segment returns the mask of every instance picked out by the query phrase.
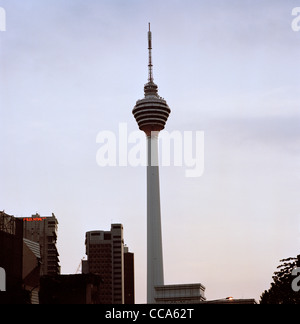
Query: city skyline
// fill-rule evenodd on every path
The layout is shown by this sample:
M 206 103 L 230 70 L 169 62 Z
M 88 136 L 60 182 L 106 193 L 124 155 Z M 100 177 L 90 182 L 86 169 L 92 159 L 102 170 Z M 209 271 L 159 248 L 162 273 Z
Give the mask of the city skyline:
M 207 300 L 227 297 L 259 299 L 260 294 L 269 287 L 272 275 L 280 259 L 299 254 L 300 229 L 299 110 L 299 69 L 298 65 L 300 34 L 292 29 L 294 1 L 229 1 L 225 4 L 221 1 L 150 1 L 113 1 L 55 1 L 41 3 L 31 0 L 22 3 L 11 0 L 0 2 L 6 13 L 6 31 L 0 33 L 0 115 L 3 125 L 0 140 L 0 178 L 3 185 L 0 190 L 0 209 L 14 216 L 30 218 L 32 214 L 49 215 L 53 212 L 59 221 L 58 248 L 62 273 L 74 273 L 85 252 L 84 245 L 85 232 L 109 227 L 113 223 L 124 223 L 126 242 L 135 254 L 136 282 L 136 303 L 146 302 L 146 221 L 145 217 L 146 195 L 146 176 L 144 167 L 100 167 L 96 161 L 98 133 L 106 129 L 118 134 L 119 123 L 127 123 L 129 133 L 137 128 L 131 114 L 133 103 L 142 96 L 141 82 L 147 79 L 147 42 L 144 34 L 149 20 L 155 35 L 155 79 L 173 112 L 168 122 L 168 131 L 205 131 L 205 169 L 202 177 L 186 178 L 184 167 L 163 167 L 160 175 L 164 248 L 165 284 L 199 282 L 205 284 Z

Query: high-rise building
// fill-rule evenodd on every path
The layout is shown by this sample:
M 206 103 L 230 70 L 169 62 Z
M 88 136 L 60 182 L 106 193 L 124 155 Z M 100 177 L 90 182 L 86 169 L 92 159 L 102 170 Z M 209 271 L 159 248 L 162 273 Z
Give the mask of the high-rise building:
M 164 286 L 163 258 L 161 222 L 160 197 L 158 157 L 158 138 L 159 132 L 165 128 L 165 125 L 171 111 L 165 100 L 158 95 L 158 87 L 154 82 L 153 75 L 152 52 L 152 35 L 149 23 L 148 41 L 149 61 L 148 67 L 149 71 L 148 83 L 144 87 L 145 98 L 137 101 L 133 110 L 133 114 L 138 124 L 140 130 L 144 131 L 147 137 L 148 156 L 147 171 L 147 302 L 150 304 L 155 303 L 155 286 Z
M 60 274 L 59 255 L 56 244 L 57 242 L 58 221 L 54 214 L 50 217 L 41 217 L 38 213 L 30 218 L 23 218 L 23 236 L 24 238 L 40 244 L 41 252 L 41 269 L 42 275 L 56 275 Z
M 86 248 L 87 260 L 82 261 L 82 272 L 86 274 L 89 273 L 100 275 L 103 281 L 101 287 L 100 295 L 101 303 L 106 304 L 124 304 L 127 299 L 125 296 L 134 294 L 134 289 L 132 290 L 132 285 L 126 283 L 125 279 L 131 282 L 134 282 L 134 278 L 133 265 L 127 266 L 127 260 L 131 260 L 123 256 L 129 252 L 124 248 L 123 229 L 123 224 L 111 224 L 111 231 L 92 231 L 86 233 Z M 134 296 L 132 296 L 130 300 L 134 300 Z M 126 289 L 131 289 L 128 293 Z

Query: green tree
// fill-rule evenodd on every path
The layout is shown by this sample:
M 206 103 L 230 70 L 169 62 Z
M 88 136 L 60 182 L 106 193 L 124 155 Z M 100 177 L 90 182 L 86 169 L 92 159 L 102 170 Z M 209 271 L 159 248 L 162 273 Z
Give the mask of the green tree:
M 273 281 L 269 290 L 265 290 L 261 296 L 260 303 L 263 304 L 300 304 L 300 290 L 298 293 L 292 289 L 292 282 L 297 278 L 291 274 L 294 268 L 300 267 L 300 254 L 297 258 L 291 257 L 286 259 L 280 260 L 281 264 L 277 267 L 278 271 L 275 272 L 273 276 Z

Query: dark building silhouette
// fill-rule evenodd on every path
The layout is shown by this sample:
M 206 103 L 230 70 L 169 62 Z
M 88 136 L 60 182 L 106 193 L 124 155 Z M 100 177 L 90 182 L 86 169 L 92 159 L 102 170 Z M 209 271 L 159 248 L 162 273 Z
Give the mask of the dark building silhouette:
M 39 292 L 40 282 L 41 266 L 41 262 L 40 245 L 37 243 L 23 238 L 23 260 L 22 275 L 23 285 L 24 289 L 30 293 L 30 304 L 39 304 L 39 295 L 38 297 Z
M 40 247 L 38 243 L 28 240 L 23 238 L 23 220 L 6 214 L 3 212 L 0 213 L 0 267 L 5 270 L 6 278 L 6 291 L 0 294 L 0 304 L 39 304 L 38 295 L 41 266 Z
M 16 219 L 15 217 L 8 215 L 3 212 L 0 212 L 0 267 L 4 269 L 6 273 L 6 291 L 0 293 L 0 304 L 22 304 L 30 301 L 26 293 L 22 288 L 22 278 L 23 256 L 23 225 L 22 220 Z
M 56 246 L 52 248 L 56 241 L 56 235 L 50 222 L 54 222 L 55 227 L 58 221 L 52 219 L 48 222 L 42 223 L 41 219 L 35 218 L 17 218 L 1 212 L 0 215 L 0 268 L 4 269 L 6 277 L 5 277 L 6 291 L 0 294 L 0 304 L 39 304 L 39 299 L 40 277 L 42 273 L 42 265 L 49 267 L 49 263 L 43 261 L 48 261 L 52 256 L 56 262 L 57 258 L 57 251 Z M 42 239 L 47 242 L 44 246 L 40 244 Z M 47 249 L 48 254 L 43 253 L 43 246 Z M 46 231 L 36 229 L 45 227 Z M 55 265 L 54 269 L 58 269 Z
M 124 250 L 124 299 L 125 297 L 124 303 L 127 304 L 135 304 L 135 291 L 134 270 L 134 254 L 128 251 L 130 250 L 125 245 Z
M 134 277 L 133 254 L 126 257 L 128 250 L 124 248 L 123 229 L 123 224 L 111 224 L 111 231 L 92 231 L 86 233 L 86 248 L 87 260 L 82 261 L 82 273 L 91 273 L 100 275 L 103 281 L 100 294 L 101 294 L 101 302 L 104 304 L 123 304 L 129 301 L 132 303 L 134 302 Z M 128 263 L 124 261 L 128 259 Z
M 101 304 L 100 294 L 102 281 L 101 277 L 96 275 L 90 274 L 79 274 L 77 275 L 67 275 L 47 276 L 43 276 L 40 281 L 40 292 L 39 296 L 40 300 L 40 304 Z

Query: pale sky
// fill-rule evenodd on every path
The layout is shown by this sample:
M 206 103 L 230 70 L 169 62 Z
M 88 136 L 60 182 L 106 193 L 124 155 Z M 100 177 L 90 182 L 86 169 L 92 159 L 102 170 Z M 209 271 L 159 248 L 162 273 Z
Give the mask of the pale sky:
M 268 288 L 280 259 L 299 254 L 300 234 L 300 80 L 300 33 L 292 30 L 292 9 L 300 5 L 298 0 L 230 0 L 226 1 L 172 0 L 6 0 L 0 0 L 0 6 L 6 10 L 7 30 L 0 33 L 0 115 L 1 125 L 0 148 L 0 209 L 18 217 L 29 217 L 37 212 L 44 216 L 55 214 L 59 221 L 58 246 L 63 274 L 74 274 L 85 253 L 85 232 L 92 230 L 109 230 L 111 222 L 124 224 L 125 242 L 135 254 L 136 286 L 136 303 L 146 302 L 146 171 L 144 167 L 99 167 L 95 161 L 99 146 L 95 140 L 100 131 L 107 130 L 118 133 L 119 123 L 127 123 L 129 133 L 138 129 L 132 113 L 135 102 L 143 97 L 143 87 L 147 80 L 147 30 L 150 21 L 153 35 L 154 80 L 159 85 L 159 94 L 166 99 L 172 111 L 166 127 L 168 131 L 205 131 L 205 173 L 199 178 L 185 178 L 185 167 L 160 167 L 165 284 L 201 283 L 205 286 L 207 300 L 227 297 L 259 299 L 262 292 Z

